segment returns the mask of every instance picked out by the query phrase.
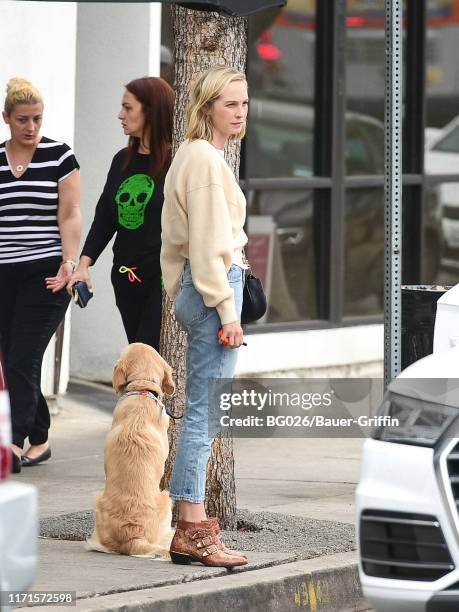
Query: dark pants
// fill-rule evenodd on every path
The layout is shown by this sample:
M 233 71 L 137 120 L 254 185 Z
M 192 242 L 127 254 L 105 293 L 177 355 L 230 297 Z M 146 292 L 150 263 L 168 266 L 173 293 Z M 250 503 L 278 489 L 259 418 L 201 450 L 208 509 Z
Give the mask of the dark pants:
M 53 276 L 57 273 L 61 260 L 59 256 L 31 262 L 0 265 L 0 341 L 5 362 L 6 376 L 10 396 L 12 419 L 13 443 L 22 448 L 26 437 L 33 446 L 47 442 L 50 423 L 50 417 L 47 403 L 40 390 L 41 370 L 43 355 L 52 336 L 65 314 L 70 299 L 64 288 L 55 295 L 45 287 L 45 277 Z
M 113 265 L 111 279 L 114 288 L 116 303 L 121 315 L 124 327 L 129 343 L 142 342 L 151 346 L 159 351 L 162 314 L 162 303 L 161 272 L 158 264 L 154 265 L 151 264 L 137 267 L 135 274 L 142 280 L 141 284 L 136 280 L 130 282 L 127 273 L 119 273 L 119 265 Z

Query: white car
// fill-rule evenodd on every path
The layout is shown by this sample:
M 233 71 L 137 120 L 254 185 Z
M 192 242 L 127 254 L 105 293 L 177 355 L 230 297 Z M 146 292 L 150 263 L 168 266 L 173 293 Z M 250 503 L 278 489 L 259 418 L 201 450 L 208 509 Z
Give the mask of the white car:
M 6 591 L 23 591 L 28 589 L 34 582 L 37 562 L 37 544 L 38 522 L 37 493 L 35 487 L 9 480 L 11 468 L 11 430 L 9 397 L 5 381 L 0 353 L 0 590 L 3 594 L 3 601 L 0 601 L 0 610 L 8 610 L 8 605 Z
M 382 427 L 374 433 L 374 438 L 365 442 L 361 464 L 361 475 L 356 495 L 358 526 L 359 572 L 364 595 L 379 612 L 458 612 L 459 605 L 459 345 L 450 350 L 435 353 L 416 362 L 404 370 L 389 386 L 379 413 L 398 420 L 398 425 Z

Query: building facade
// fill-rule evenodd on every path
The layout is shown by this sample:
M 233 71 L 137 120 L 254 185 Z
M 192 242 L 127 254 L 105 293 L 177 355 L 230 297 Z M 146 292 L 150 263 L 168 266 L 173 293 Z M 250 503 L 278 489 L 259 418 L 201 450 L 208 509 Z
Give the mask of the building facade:
M 249 18 L 249 47 L 247 72 L 251 102 L 247 137 L 243 146 L 241 177 L 248 204 L 249 259 L 266 286 L 269 306 L 265 319 L 247 328 L 249 346 L 239 361 L 240 373 L 297 369 L 323 372 L 345 367 L 349 374 L 376 372 L 383 356 L 384 236 L 384 81 L 385 75 L 384 0 L 289 0 L 284 8 L 270 10 Z M 82 206 L 86 233 L 113 154 L 126 143 L 117 118 L 124 83 L 141 75 L 161 75 L 173 83 L 173 39 L 168 6 L 155 3 L 63 3 L 4 1 L 0 8 L 2 20 L 0 83 L 15 75 L 32 79 L 43 91 L 46 105 L 43 134 L 72 143 L 82 167 Z M 404 7 L 403 160 L 403 282 L 410 284 L 454 284 L 458 282 L 459 214 L 459 122 L 459 75 L 455 59 L 459 50 L 459 0 L 406 0 Z M 73 310 L 69 365 L 73 375 L 94 380 L 109 380 L 114 362 L 125 340 L 110 284 L 111 252 L 108 248 L 93 270 L 95 297 L 86 311 Z M 17 45 L 27 31 L 26 44 Z

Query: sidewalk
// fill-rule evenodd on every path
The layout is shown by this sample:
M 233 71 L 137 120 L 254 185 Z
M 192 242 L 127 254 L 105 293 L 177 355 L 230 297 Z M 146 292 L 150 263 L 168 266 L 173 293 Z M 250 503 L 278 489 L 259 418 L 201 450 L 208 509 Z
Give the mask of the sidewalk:
M 271 552 L 248 552 L 249 565 L 230 573 L 222 568 L 206 568 L 200 565 L 180 566 L 162 561 L 86 552 L 82 541 L 40 539 L 40 558 L 35 590 L 69 590 L 78 592 L 77 610 L 146 610 L 168 612 L 183 610 L 209 612 L 225 607 L 239 611 L 294 610 L 362 610 L 367 608 L 361 597 L 357 577 L 355 551 L 323 555 L 318 558 L 299 560 L 296 552 L 281 552 L 274 546 Z M 345 439 L 243 439 L 235 440 L 235 466 L 238 507 L 254 512 L 263 511 L 350 524 L 354 522 L 353 494 L 358 477 L 361 440 Z M 40 519 L 91 510 L 94 496 L 103 488 L 103 446 L 115 400 L 111 391 L 99 385 L 76 383 L 62 400 L 60 414 L 53 418 L 51 437 L 53 456 L 50 462 L 24 470 L 16 479 L 37 485 L 39 493 Z

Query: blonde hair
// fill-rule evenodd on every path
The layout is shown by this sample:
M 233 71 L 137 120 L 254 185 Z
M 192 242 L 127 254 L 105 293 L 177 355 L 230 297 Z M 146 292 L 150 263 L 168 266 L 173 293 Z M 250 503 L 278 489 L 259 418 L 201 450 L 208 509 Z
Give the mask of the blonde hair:
M 245 74 L 229 67 L 218 67 L 206 71 L 199 76 L 192 86 L 190 100 L 187 109 L 187 125 L 186 138 L 191 140 L 200 139 L 204 139 L 210 142 L 212 141 L 212 122 L 208 111 L 210 107 L 221 94 L 224 88 L 232 82 L 241 81 L 247 86 Z M 234 140 L 238 140 L 244 137 L 245 133 L 245 125 L 239 134 L 229 137 Z
M 6 96 L 4 106 L 4 111 L 8 116 L 18 104 L 34 104 L 39 103 L 43 104 L 43 100 L 41 95 L 37 88 L 32 85 L 32 83 L 25 79 L 19 78 L 11 78 L 8 82 L 6 88 Z

